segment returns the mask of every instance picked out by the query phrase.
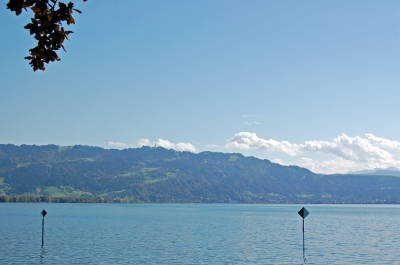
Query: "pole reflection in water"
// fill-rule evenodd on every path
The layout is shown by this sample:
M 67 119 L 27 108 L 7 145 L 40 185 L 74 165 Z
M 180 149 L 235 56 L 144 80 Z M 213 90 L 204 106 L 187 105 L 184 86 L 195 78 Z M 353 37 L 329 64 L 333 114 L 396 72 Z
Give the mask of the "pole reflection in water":
M 43 264 L 45 263 L 45 258 L 46 250 L 43 246 L 41 249 L 40 258 L 40 263 Z

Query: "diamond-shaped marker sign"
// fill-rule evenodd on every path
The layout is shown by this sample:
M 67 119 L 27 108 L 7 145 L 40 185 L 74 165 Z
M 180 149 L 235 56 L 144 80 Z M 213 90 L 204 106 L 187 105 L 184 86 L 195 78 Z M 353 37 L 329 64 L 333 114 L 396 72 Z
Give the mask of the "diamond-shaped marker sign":
M 297 213 L 304 219 L 308 216 L 309 213 L 304 207 Z
M 48 213 L 43 209 L 43 211 L 41 213 L 43 217 Z

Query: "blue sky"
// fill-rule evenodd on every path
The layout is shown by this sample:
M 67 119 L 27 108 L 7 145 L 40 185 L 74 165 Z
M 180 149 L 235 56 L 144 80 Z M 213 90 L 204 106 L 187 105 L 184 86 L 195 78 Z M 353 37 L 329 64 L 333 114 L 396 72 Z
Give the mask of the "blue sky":
M 69 28 L 75 32 L 65 45 L 68 53 L 60 52 L 61 62 L 49 64 L 45 72 L 33 72 L 24 57 L 34 45 L 33 39 L 23 27 L 29 20 L 30 12 L 17 17 L 4 7 L 0 12 L 1 33 L 0 143 L 23 144 L 91 145 L 107 148 L 126 148 L 157 144 L 169 148 L 199 152 L 203 151 L 236 152 L 267 159 L 286 165 L 295 164 L 322 173 L 340 173 L 371 168 L 400 167 L 400 1 L 222 1 L 201 0 L 197 1 L 127 1 L 123 0 L 105 1 L 90 0 L 85 3 L 75 0 L 76 7 L 84 12 L 75 16 L 76 24 Z

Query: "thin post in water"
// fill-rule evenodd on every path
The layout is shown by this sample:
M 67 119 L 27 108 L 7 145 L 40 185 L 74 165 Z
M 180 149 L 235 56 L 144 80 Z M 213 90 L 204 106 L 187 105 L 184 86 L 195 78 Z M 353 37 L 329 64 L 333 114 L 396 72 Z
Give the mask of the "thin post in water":
M 304 231 L 305 233 L 304 226 L 304 219 L 302 220 L 303 226 L 302 230 L 303 234 L 303 257 L 305 260 L 305 242 Z
M 43 211 L 41 212 L 42 218 L 42 245 L 41 245 L 43 248 L 44 244 L 44 218 L 47 213 L 43 208 Z
M 306 262 L 305 253 L 305 236 L 304 234 L 305 230 L 304 219 L 308 216 L 309 212 L 303 207 L 298 213 L 302 218 L 303 219 L 302 221 L 303 227 L 302 225 L 303 239 L 303 257 L 304 263 Z

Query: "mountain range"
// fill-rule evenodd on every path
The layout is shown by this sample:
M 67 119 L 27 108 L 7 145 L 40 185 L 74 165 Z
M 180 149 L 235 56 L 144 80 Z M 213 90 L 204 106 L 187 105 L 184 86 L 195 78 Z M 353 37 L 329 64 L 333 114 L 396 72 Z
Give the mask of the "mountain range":
M 0 197 L 19 196 L 58 198 L 96 198 L 103 200 L 124 202 L 185 203 L 226 203 L 230 202 L 245 203 L 400 203 L 400 178 L 396 176 L 347 174 L 343 175 L 330 175 L 316 174 L 306 169 L 295 166 L 283 166 L 269 161 L 234 153 L 201 152 L 197 154 L 189 152 L 181 152 L 160 147 L 145 147 L 120 150 L 86 146 L 67 146 L 47 145 L 43 146 L 0 144 Z
M 367 170 L 363 170 L 359 171 L 349 172 L 349 174 L 353 174 L 368 175 L 378 175 L 389 176 L 393 176 L 400 177 L 400 170 L 396 168 L 392 167 L 387 167 L 389 168 L 379 168 Z

